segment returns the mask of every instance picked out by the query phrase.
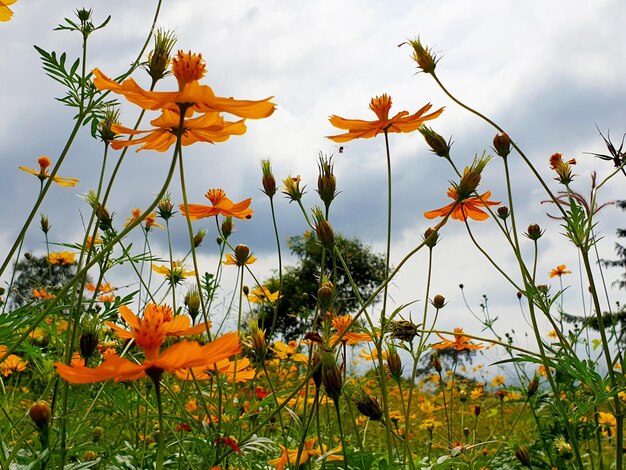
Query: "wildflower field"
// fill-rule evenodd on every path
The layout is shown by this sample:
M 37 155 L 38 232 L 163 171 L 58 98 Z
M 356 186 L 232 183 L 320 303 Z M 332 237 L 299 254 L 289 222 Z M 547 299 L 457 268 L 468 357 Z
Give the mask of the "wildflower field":
M 362 112 L 353 115 L 339 98 L 330 110 L 325 138 L 331 151 L 312 152 L 318 174 L 275 174 L 272 156 L 245 155 L 245 167 L 221 157 L 219 148 L 239 139 L 258 139 L 282 109 L 281 89 L 267 89 L 261 76 L 230 97 L 210 85 L 211 60 L 206 52 L 181 44 L 175 16 L 164 21 L 160 0 L 143 4 L 145 23 L 125 27 L 144 32 L 141 42 L 127 39 L 125 49 L 89 55 L 91 44 L 105 41 L 112 23 L 123 20 L 89 7 L 65 13 L 53 36 L 60 42 L 34 45 L 43 75 L 54 84 L 53 98 L 37 88 L 28 92 L 42 100 L 57 99 L 66 131 L 60 149 L 20 158 L 21 166 L 3 165 L 3 173 L 19 180 L 31 199 L 19 226 L 4 228 L 0 259 L 0 469 L 410 469 L 623 469 L 626 395 L 624 357 L 626 310 L 619 304 L 626 250 L 608 236 L 626 237 L 620 209 L 626 210 L 626 200 L 608 200 L 605 194 L 620 194 L 626 174 L 625 140 L 599 127 L 589 154 L 564 155 L 557 146 L 544 155 L 527 154 L 515 135 L 477 106 L 469 106 L 444 79 L 447 60 L 423 35 L 388 39 L 403 55 L 407 69 L 396 72 L 415 83 L 415 97 L 393 101 L 390 91 L 362 97 Z M 348 210 L 385 235 L 379 250 L 335 230 L 350 213 L 334 210 L 351 189 L 371 184 L 354 151 L 371 145 L 382 164 L 367 195 L 385 208 L 379 215 L 370 200 Z M 450 184 L 429 189 L 396 175 L 394 154 L 403 152 L 408 141 L 420 158 L 434 160 Z M 452 109 L 487 128 L 490 138 L 468 157 L 441 129 Z M 452 275 L 463 265 L 468 245 L 480 261 L 466 281 L 509 293 L 507 315 L 493 312 L 488 289 L 478 303 Z M 412 247 L 401 254 L 394 241 L 396 218 L 406 216 L 396 185 L 411 186 L 412 210 L 425 229 L 410 234 Z M 202 187 L 187 154 L 203 146 L 207 182 L 222 171 L 224 182 Z M 57 237 L 52 207 L 81 228 L 77 239 Z M 75 145 L 91 153 L 89 179 L 74 177 Z M 396 298 L 397 281 L 416 268 L 421 273 L 403 302 Z M 1 0 L 0 28 L 17 19 L 20 2 Z M 298 228 L 280 226 L 283 212 L 297 213 Z M 268 233 L 273 245 L 271 255 L 254 251 Z M 44 152 L 49 134 L 32 131 L 32 139 Z M 48 202 L 67 192 L 80 196 L 57 206 Z M 453 329 L 440 326 L 450 310 L 457 312 Z M 531 218 L 523 201 L 530 197 L 540 221 Z M 249 172 L 256 172 L 254 188 L 239 184 Z M 445 291 L 432 278 L 441 271 L 447 273 Z M 136 190 L 149 200 L 140 207 L 131 202 Z M 352 160 L 350 169 L 339 178 L 334 168 Z M 564 252 L 573 254 L 578 266 L 561 262 Z M 110 57 L 124 53 L 124 71 Z M 8 136 L 13 122 L 0 128 Z M 567 292 L 576 281 L 580 293 Z M 559 243 L 546 242 L 551 233 Z

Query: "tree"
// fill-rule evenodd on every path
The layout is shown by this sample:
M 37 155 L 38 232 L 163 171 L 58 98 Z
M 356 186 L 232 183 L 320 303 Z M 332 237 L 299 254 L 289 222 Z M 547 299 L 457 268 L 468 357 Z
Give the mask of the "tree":
M 34 299 L 33 293 L 34 289 L 42 289 L 51 294 L 63 287 L 75 274 L 76 268 L 75 264 L 50 264 L 47 256 L 38 257 L 26 252 L 23 259 L 16 263 L 14 269 L 14 279 L 10 294 L 10 306 L 13 308 L 19 307 Z
M 283 275 L 282 296 L 278 303 L 275 333 L 287 340 L 300 336 L 311 329 L 317 301 L 317 292 L 320 286 L 320 270 L 323 250 L 314 233 L 308 232 L 301 236 L 289 237 L 288 242 L 289 250 L 299 258 L 298 265 L 285 268 Z M 345 261 L 362 298 L 367 299 L 385 279 L 385 258 L 377 253 L 357 239 L 349 239 L 336 234 L 336 245 Z M 337 314 L 348 314 L 358 310 L 359 302 L 351 286 L 345 271 L 338 262 L 336 268 L 336 275 L 333 275 L 333 261 L 327 251 L 325 263 L 324 275 L 333 282 L 335 289 L 334 305 Z M 274 315 L 274 307 L 264 304 L 258 311 L 260 325 L 269 332 L 271 328 Z M 273 292 L 279 289 L 279 277 L 276 275 L 266 281 L 265 285 Z
M 615 246 L 615 251 L 619 259 L 615 260 L 602 260 L 602 264 L 607 267 L 617 267 L 622 269 L 621 278 L 614 283 L 621 289 L 626 289 L 626 247 L 617 242 Z M 626 211 L 626 200 L 616 201 L 616 205 L 623 211 Z M 617 229 L 617 237 L 622 238 L 626 238 L 626 229 Z

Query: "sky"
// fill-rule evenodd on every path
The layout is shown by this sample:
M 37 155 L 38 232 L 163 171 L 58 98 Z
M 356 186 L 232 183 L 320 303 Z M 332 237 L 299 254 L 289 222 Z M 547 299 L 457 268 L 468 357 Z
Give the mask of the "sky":
M 596 170 L 600 180 L 610 173 L 612 165 L 584 153 L 607 151 L 596 127 L 619 144 L 626 127 L 626 48 L 626 7 L 621 0 L 490 1 L 486 0 L 409 1 L 323 0 L 312 2 L 281 0 L 219 2 L 210 0 L 164 0 L 157 25 L 176 31 L 177 48 L 201 52 L 207 63 L 205 82 L 219 95 L 249 100 L 273 96 L 278 110 L 268 119 L 249 121 L 247 134 L 217 145 L 197 144 L 183 150 L 190 202 L 203 203 L 206 190 L 221 186 L 234 201 L 252 197 L 255 214 L 250 221 L 238 223 L 232 243 L 247 243 L 259 259 L 254 269 L 262 279 L 276 269 L 276 249 L 267 198 L 261 193 L 260 159 L 270 157 L 277 179 L 300 174 L 308 189 L 303 202 L 308 208 L 320 204 L 315 194 L 318 153 L 334 154 L 339 196 L 332 206 L 330 219 L 336 232 L 359 239 L 383 253 L 386 234 L 386 163 L 383 137 L 347 142 L 342 153 L 326 136 L 338 133 L 328 122 L 329 115 L 370 120 L 376 116 L 367 108 L 371 98 L 386 92 L 393 98 L 392 112 L 414 112 L 428 102 L 446 111 L 430 125 L 453 143 L 452 157 L 459 168 L 470 164 L 475 155 L 490 152 L 495 129 L 454 104 L 427 75 L 418 73 L 409 48 L 398 44 L 418 36 L 439 56 L 438 76 L 453 94 L 499 123 L 521 147 L 554 192 L 559 190 L 546 162 L 554 151 L 577 160 L 574 188 L 588 195 L 591 171 Z M 49 51 L 65 52 L 72 61 L 80 55 L 79 34 L 52 30 L 79 7 L 92 8 L 96 25 L 111 15 L 110 24 L 89 38 L 87 68 L 97 67 L 110 77 L 123 73 L 136 56 L 148 34 L 156 2 L 61 1 L 22 0 L 13 5 L 14 19 L 0 25 L 3 60 L 0 100 L 5 118 L 0 121 L 0 184 L 6 203 L 0 230 L 0 254 L 5 257 L 37 195 L 38 180 L 18 170 L 18 165 L 35 166 L 38 155 L 48 155 L 55 163 L 72 127 L 72 112 L 56 100 L 65 91 L 43 73 L 35 44 Z M 442 293 L 448 301 L 437 326 L 446 331 L 458 326 L 480 334 L 480 326 L 467 311 L 458 286 L 463 283 L 467 300 L 477 314 L 485 294 L 501 335 L 513 327 L 522 342 L 527 328 L 513 289 L 472 245 L 463 224 L 450 220 L 434 253 L 431 294 Z M 418 133 L 390 135 L 393 189 L 392 264 L 397 265 L 433 223 L 421 214 L 449 203 L 446 192 L 454 173 L 445 161 L 431 154 Z M 563 236 L 558 222 L 547 217 L 546 196 L 521 158 L 510 156 L 519 226 L 537 223 L 547 231 L 539 243 L 538 273 L 555 289 L 560 288 L 547 272 L 565 263 L 574 273 L 562 279 L 567 288 L 563 305 L 574 314 L 581 314 L 581 276 L 576 252 Z M 40 210 L 50 218 L 52 242 L 77 241 L 82 238 L 81 216 L 88 212 L 82 197 L 96 185 L 104 148 L 83 128 L 58 175 L 81 179 L 77 188 L 54 187 Z M 146 207 L 163 184 L 171 154 L 133 150 L 127 157 L 108 205 L 120 226 L 134 207 Z M 422 251 L 408 261 L 389 291 L 395 305 L 414 303 L 405 310 L 405 317 L 421 318 L 426 285 L 427 257 Z M 506 270 L 516 273 L 513 257 L 491 221 L 470 223 L 474 236 Z M 603 209 L 598 225 L 600 257 L 612 258 L 616 228 L 625 226 L 626 218 L 617 208 Z M 281 239 L 303 233 L 307 227 L 297 207 L 278 195 L 276 201 Z M 484 172 L 480 191 L 492 191 L 492 200 L 504 201 L 506 194 L 501 160 L 494 159 Z M 200 251 L 201 269 L 213 270 L 216 263 L 215 226 L 212 221 L 194 224 L 209 228 L 206 245 Z M 624 199 L 624 180 L 618 175 L 601 190 L 599 201 Z M 180 217 L 173 226 L 174 252 L 181 257 L 187 250 L 186 228 Z M 41 254 L 46 250 L 36 222 L 26 236 L 25 250 Z M 150 235 L 153 253 L 166 258 L 168 240 L 163 232 Z M 122 124 L 132 125 L 138 113 L 134 106 L 122 100 Z M 146 74 L 138 69 L 133 76 L 141 85 L 148 86 Z M 177 87 L 172 77 L 159 84 L 161 91 Z M 180 186 L 176 179 L 171 188 L 174 200 L 180 202 Z M 620 301 L 624 293 L 611 289 L 610 302 Z M 618 278 L 621 272 L 606 272 L 607 284 Z M 531 242 L 522 240 L 526 257 L 532 254 Z M 120 286 L 128 274 L 119 271 Z

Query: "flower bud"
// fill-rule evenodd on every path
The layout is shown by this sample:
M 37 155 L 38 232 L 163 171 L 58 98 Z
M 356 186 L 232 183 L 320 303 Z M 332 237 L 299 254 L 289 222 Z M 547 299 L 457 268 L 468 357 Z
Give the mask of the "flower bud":
M 262 363 L 265 357 L 267 346 L 265 338 L 265 330 L 260 329 L 257 320 L 255 320 L 250 322 L 250 336 L 251 348 L 255 354 L 255 358 Z
M 446 142 L 446 140 L 440 135 L 431 128 L 427 127 L 426 125 L 422 125 L 418 130 L 422 135 L 434 154 L 447 159 L 451 159 L 450 158 L 451 141 Z
M 334 245 L 335 240 L 334 236 L 334 232 L 332 227 L 330 223 L 326 220 L 322 211 L 319 207 L 315 207 L 312 212 L 315 223 L 315 231 L 319 240 L 324 247 L 331 249 Z
M 232 216 L 226 216 L 223 220 L 221 226 L 221 232 L 224 239 L 227 240 L 234 230 L 234 225 Z
M 197 248 L 202 244 L 203 240 L 207 233 L 207 229 L 200 228 L 196 233 L 193 238 L 193 242 L 194 248 Z
M 98 224 L 100 229 L 104 231 L 108 231 L 112 229 L 112 217 L 108 210 L 99 202 L 96 193 L 92 190 L 90 190 L 87 195 L 86 198 L 87 203 L 92 207 L 97 218 Z
M 334 287 L 331 282 L 327 282 L 322 285 L 318 290 L 317 296 L 320 307 L 323 311 L 326 311 L 330 305 L 332 301 L 334 291 Z
M 326 157 L 320 154 L 318 166 L 319 171 L 318 176 L 318 189 L 317 191 L 321 199 L 324 203 L 327 210 L 337 194 L 336 189 L 336 178 L 333 172 L 332 156 Z
M 390 374 L 394 379 L 399 380 L 402 375 L 403 369 L 401 358 L 395 349 L 390 347 L 386 358 L 387 362 L 388 369 Z
M 498 207 L 497 212 L 498 217 L 503 220 L 506 220 L 509 216 L 509 209 L 505 206 L 500 206 L 502 207 Z
M 483 156 L 475 158 L 471 166 L 464 169 L 463 175 L 459 183 L 456 187 L 456 189 L 458 196 L 457 200 L 462 201 L 470 197 L 473 192 L 475 191 L 481 180 L 481 174 L 491 157 L 487 156 L 487 158 L 483 153 Z
M 417 326 L 409 321 L 403 320 L 393 321 L 389 322 L 390 331 L 393 338 L 403 341 L 412 341 L 417 334 Z
M 289 176 L 283 180 L 284 187 L 282 191 L 292 202 L 294 201 L 298 202 L 302 197 L 304 193 L 303 188 L 300 188 L 300 176 L 293 177 Z
M 167 221 L 169 219 L 173 216 L 174 212 L 173 210 L 174 206 L 171 200 L 171 193 L 166 193 L 159 202 L 157 206 L 157 210 L 159 217 Z
M 240 244 L 236 246 L 234 251 L 236 260 L 238 265 L 243 267 L 246 263 L 250 255 L 250 250 L 248 246 L 244 244 Z
M 276 192 L 276 181 L 271 169 L 271 163 L 269 159 L 263 159 L 261 162 L 262 174 L 262 178 L 263 192 L 271 199 Z
M 423 238 L 426 246 L 431 249 L 435 246 L 438 240 L 439 236 L 437 231 L 431 228 L 428 228 L 424 233 Z
M 86 461 L 95 461 L 98 457 L 97 453 L 95 451 L 91 450 L 86 450 L 83 455 L 83 460 Z
M 98 336 L 96 331 L 90 331 L 90 329 L 86 329 L 81 335 L 79 341 L 80 355 L 87 361 L 95 352 L 98 345 Z
M 466 389 L 463 389 L 459 390 L 459 398 L 462 403 L 466 402 L 468 398 L 468 393 Z
M 479 405 L 474 405 L 472 409 L 472 411 L 475 416 L 479 416 L 481 412 L 481 406 Z
M 435 295 L 432 301 L 433 306 L 437 309 L 440 309 L 444 307 L 446 303 L 445 301 L 445 297 L 439 294 Z
M 435 70 L 438 60 L 432 51 L 433 50 L 422 45 L 419 38 L 415 40 L 409 40 L 407 43 L 412 46 L 413 52 L 412 59 L 417 63 L 418 67 L 422 72 L 432 74 Z
M 247 296 L 249 295 L 249 287 L 246 285 L 244 285 L 242 289 L 244 295 Z
M 43 214 L 41 214 L 40 219 L 40 225 L 41 229 L 44 234 L 48 233 L 50 229 L 49 221 L 47 216 Z
M 354 392 L 352 396 L 352 400 L 357 409 L 360 413 L 374 421 L 379 421 L 383 416 L 382 410 L 376 398 L 373 397 L 368 394 L 359 386 Z
M 544 232 L 540 227 L 538 224 L 530 224 L 527 229 L 525 236 L 534 241 L 537 241 L 542 236 Z
M 436 372 L 439 373 L 442 371 L 442 365 L 439 356 L 438 352 L 434 352 L 431 357 L 431 365 Z
M 47 428 L 50 422 L 51 418 L 51 410 L 49 404 L 45 401 L 41 400 L 34 403 L 31 407 L 29 411 L 29 415 L 32 420 L 38 429 L 42 430 Z
M 324 386 L 326 393 L 335 403 L 340 397 L 343 383 L 341 373 L 336 361 L 335 356 L 329 352 L 323 352 L 321 359 L 322 364 L 321 369 L 321 380 Z
M 531 468 L 531 460 L 529 450 L 527 446 L 521 444 L 514 447 L 514 454 L 518 461 L 525 467 Z
M 322 382 L 322 372 L 321 359 L 318 351 L 314 351 L 316 352 L 311 356 L 310 366 L 313 371 L 312 378 L 317 389 L 321 386 Z
M 196 289 L 188 291 L 184 298 L 184 303 L 191 318 L 194 323 L 199 313 L 201 302 L 200 295 Z
M 499 156 L 503 158 L 506 158 L 510 152 L 511 145 L 511 141 L 508 135 L 504 132 L 498 134 L 494 137 L 493 142 L 494 149 Z
M 92 441 L 95 443 L 99 442 L 99 441 L 102 437 L 104 433 L 104 428 L 103 428 L 99 426 L 95 426 L 92 431 Z
M 144 68 L 152 79 L 154 83 L 163 78 L 170 73 L 168 70 L 170 63 L 171 53 L 177 39 L 173 31 L 165 30 L 158 28 L 154 36 L 154 48 L 152 52 L 150 52 L 147 63 L 144 66 Z
M 112 128 L 119 123 L 120 112 L 119 109 L 112 107 L 107 107 L 104 112 L 104 118 L 99 122 L 97 131 L 99 137 L 102 142 L 109 143 L 115 139 L 118 134 Z
M 538 378 L 537 376 L 534 376 L 532 380 L 529 383 L 527 387 L 527 394 L 529 398 L 533 396 L 537 393 L 539 385 Z

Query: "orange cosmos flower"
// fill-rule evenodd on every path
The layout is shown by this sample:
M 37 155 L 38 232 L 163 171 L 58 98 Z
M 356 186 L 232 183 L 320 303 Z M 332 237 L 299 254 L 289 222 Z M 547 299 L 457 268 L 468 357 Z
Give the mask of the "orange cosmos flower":
M 38 177 L 42 181 L 43 181 L 51 176 L 48 172 L 48 168 L 52 165 L 50 159 L 46 156 L 42 156 L 37 159 L 40 169 L 30 168 L 23 166 L 18 166 L 21 170 L 34 175 Z M 61 186 L 68 187 L 72 187 L 76 186 L 79 180 L 75 178 L 67 178 L 56 176 L 52 180 Z
M 454 340 L 450 340 L 438 334 L 437 335 L 444 341 L 442 342 L 431 346 L 435 349 L 448 349 L 452 348 L 457 351 L 468 350 L 476 350 L 484 348 L 482 344 L 477 344 L 471 343 L 471 339 L 463 334 L 463 328 L 454 328 Z
M 241 219 L 250 219 L 254 211 L 249 208 L 251 202 L 251 198 L 249 198 L 237 203 L 233 203 L 226 195 L 225 191 L 221 189 L 211 189 L 204 195 L 211 202 L 211 206 L 196 204 L 188 204 L 186 213 L 184 204 L 180 204 L 179 208 L 183 215 L 187 215 L 192 220 L 196 220 L 209 217 L 216 216 L 220 214 L 224 216 L 229 216 Z
M 348 327 L 352 321 L 352 315 L 342 315 L 344 316 L 339 316 L 332 319 L 332 323 L 337 332 L 337 333 L 331 336 L 330 342 L 331 346 L 336 344 L 340 336 Z M 370 335 L 366 333 L 346 332 L 341 338 L 341 342 L 348 345 L 354 345 L 364 341 L 373 341 Z
M 387 133 L 392 132 L 401 133 L 411 132 L 417 129 L 426 121 L 434 119 L 444 112 L 442 108 L 430 114 L 425 114 L 432 107 L 431 103 L 427 104 L 415 113 L 411 115 L 406 111 L 402 111 L 398 113 L 390 119 L 389 114 L 392 103 L 392 99 L 386 94 L 371 99 L 369 108 L 377 115 L 378 119 L 373 121 L 368 121 L 352 119 L 345 119 L 335 115 L 332 116 L 328 119 L 333 126 L 349 132 L 343 134 L 327 137 L 335 142 L 342 143 L 346 142 L 359 138 L 371 138 L 381 133 Z
M 218 373 L 225 375 L 228 381 L 232 383 L 234 380 L 238 383 L 247 381 L 253 379 L 256 375 L 255 369 L 248 369 L 250 362 L 248 358 L 243 358 L 236 361 L 231 361 L 227 359 L 222 360 L 208 367 L 199 367 L 188 369 L 183 369 L 176 371 L 176 375 L 179 379 L 186 380 L 201 380 L 209 380 Z
M 117 382 L 131 380 L 137 380 L 144 377 L 149 373 L 151 377 L 156 376 L 164 371 L 173 371 L 184 368 L 203 366 L 207 367 L 223 359 L 239 353 L 241 349 L 239 337 L 235 331 L 227 334 L 208 344 L 202 345 L 196 342 L 190 342 L 184 341 L 173 345 L 162 353 L 157 353 L 153 359 L 149 359 L 147 353 L 145 362 L 140 365 L 114 354 L 107 355 L 102 363 L 95 369 L 77 365 L 69 366 L 58 362 L 54 364 L 60 376 L 67 381 L 73 383 L 88 383 L 99 382 L 113 379 Z
M 107 284 L 101 284 L 97 287 L 98 292 L 105 293 L 110 293 L 114 291 L 116 289 L 109 283 L 105 283 Z M 97 286 L 92 283 L 88 283 L 85 285 L 85 289 L 89 291 L 94 292 L 96 291 L 96 287 Z
M 292 449 L 286 449 L 283 445 L 279 445 L 283 451 L 280 456 L 267 462 L 270 465 L 276 466 L 277 470 L 284 470 L 286 465 L 290 466 L 295 465 L 295 467 L 301 466 L 308 461 L 310 457 L 319 456 L 328 452 L 325 445 L 315 447 L 316 441 L 316 437 L 305 441 L 302 449 L 300 453 L 300 458 L 298 462 L 297 460 L 299 452 L 298 448 Z M 341 446 L 340 446 L 328 451 L 329 455 L 326 460 L 343 460 L 343 456 L 337 455 L 332 455 L 341 452 Z
M 572 274 L 572 272 L 568 270 L 565 264 L 558 266 L 549 273 L 549 278 L 559 277 L 559 279 L 562 275 L 571 274 Z
M 45 289 L 41 288 L 36 288 L 34 289 L 33 290 L 32 295 L 35 299 L 46 300 L 50 300 L 55 298 L 55 295 L 46 291 Z
M 186 336 L 200 334 L 206 331 L 206 327 L 204 323 L 190 327 L 190 321 L 189 317 L 182 315 L 174 317 L 172 310 L 169 306 L 165 305 L 148 304 L 145 309 L 143 319 L 139 319 L 127 306 L 121 305 L 119 309 L 120 315 L 131 328 L 131 330 L 126 330 L 109 321 L 105 323 L 112 328 L 121 339 L 134 339 L 137 345 L 143 349 L 148 360 L 157 357 L 161 346 L 167 336 Z
M 0 21 L 6 22 L 12 19 L 13 13 L 11 9 L 7 6 L 13 4 L 17 1 L 15 0 L 4 0 L 0 1 Z
M 275 105 L 270 101 L 273 97 L 258 101 L 238 100 L 231 98 L 217 97 L 208 85 L 200 85 L 199 80 L 206 74 L 206 66 L 201 54 L 196 54 L 189 52 L 178 51 L 177 56 L 172 59 L 172 73 L 178 81 L 179 90 L 171 92 L 148 91 L 143 89 L 131 78 L 126 80 L 120 84 L 104 75 L 99 69 L 94 69 L 93 73 L 95 77 L 94 84 L 99 90 L 109 90 L 122 95 L 129 101 L 147 110 L 174 109 L 181 107 L 190 107 L 193 111 L 204 113 L 211 113 L 226 112 L 242 118 L 257 119 L 268 117 L 275 111 Z
M 469 218 L 479 221 L 485 220 L 490 216 L 479 207 L 481 206 L 492 206 L 499 205 L 500 202 L 489 201 L 491 194 L 490 190 L 483 194 L 480 198 L 476 197 L 471 197 L 458 202 L 458 191 L 454 188 L 448 188 L 447 196 L 455 200 L 455 202 L 435 210 L 423 213 L 426 218 L 431 219 L 438 217 L 446 217 L 449 213 L 451 218 L 456 220 L 465 221 Z
M 227 265 L 240 266 L 242 265 L 233 254 L 227 253 L 223 262 L 223 264 Z M 249 255 L 244 264 L 248 265 L 251 264 L 255 263 L 258 259 L 253 255 Z
M 117 140 L 111 141 L 111 147 L 116 150 L 133 145 L 143 144 L 136 151 L 148 149 L 163 152 L 167 151 L 176 141 L 176 136 L 180 127 L 180 114 L 178 110 L 164 109 L 159 117 L 150 122 L 154 128 L 147 130 L 135 130 L 118 124 L 112 125 L 112 130 L 119 134 L 137 135 L 146 134 L 142 137 L 130 140 Z M 242 135 L 246 132 L 247 128 L 243 120 L 234 122 L 226 121 L 217 113 L 207 113 L 192 118 L 193 112 L 189 111 L 185 115 L 181 144 L 186 146 L 199 142 L 215 143 L 227 141 L 231 135 Z

